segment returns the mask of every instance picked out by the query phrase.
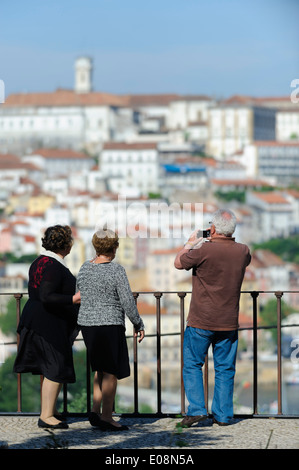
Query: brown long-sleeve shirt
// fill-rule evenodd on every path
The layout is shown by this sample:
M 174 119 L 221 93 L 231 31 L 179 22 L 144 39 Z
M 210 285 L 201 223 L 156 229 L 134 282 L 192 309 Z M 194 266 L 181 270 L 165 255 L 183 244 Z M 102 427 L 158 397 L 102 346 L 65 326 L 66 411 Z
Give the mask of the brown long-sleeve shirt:
M 219 237 L 204 243 L 200 248 L 192 250 L 181 255 L 180 260 L 182 267 L 187 270 L 193 268 L 192 283 L 192 295 L 189 313 L 187 321 L 188 326 L 210 330 L 234 330 L 238 328 L 239 306 L 240 292 L 246 268 L 251 261 L 251 257 L 249 249 L 246 245 L 235 242 L 235 239 L 231 237 Z

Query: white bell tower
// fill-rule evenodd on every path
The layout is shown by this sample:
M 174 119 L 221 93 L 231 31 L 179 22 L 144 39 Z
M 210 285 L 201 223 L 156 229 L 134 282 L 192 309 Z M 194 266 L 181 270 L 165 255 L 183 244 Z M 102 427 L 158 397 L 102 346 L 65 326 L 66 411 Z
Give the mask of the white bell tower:
M 88 93 L 92 91 L 92 59 L 86 56 L 82 56 L 75 60 L 75 93 Z

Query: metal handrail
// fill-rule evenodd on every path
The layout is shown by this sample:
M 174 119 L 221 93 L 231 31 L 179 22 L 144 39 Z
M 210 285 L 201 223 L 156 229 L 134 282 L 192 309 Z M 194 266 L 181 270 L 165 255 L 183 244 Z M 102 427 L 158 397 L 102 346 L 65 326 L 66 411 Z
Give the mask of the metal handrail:
M 273 417 L 285 416 L 282 412 L 282 372 L 281 333 L 282 329 L 281 320 L 281 302 L 282 296 L 286 293 L 299 293 L 299 291 L 252 291 L 241 291 L 241 294 L 250 294 L 252 298 L 252 326 L 239 329 L 242 330 L 253 330 L 253 413 L 245 416 L 256 417 L 261 416 L 258 412 L 258 338 L 257 336 L 258 330 L 266 328 L 277 328 L 277 403 L 278 407 L 277 414 L 269 415 Z M 143 291 L 133 293 L 137 307 L 140 294 L 153 295 L 156 301 L 156 333 L 146 336 L 155 336 L 157 341 L 156 346 L 156 353 L 157 393 L 157 410 L 154 415 L 159 416 L 163 416 L 162 409 L 162 404 L 161 373 L 162 369 L 161 358 L 161 337 L 170 335 L 169 333 L 163 334 L 161 331 L 161 298 L 166 294 L 175 294 L 179 297 L 180 309 L 180 331 L 172 334 L 180 335 L 180 366 L 181 371 L 180 384 L 180 389 L 181 413 L 185 414 L 185 395 L 182 370 L 183 370 L 183 343 L 185 324 L 185 298 L 187 294 L 191 294 L 191 291 Z M 258 307 L 257 302 L 260 294 L 275 294 L 277 305 L 277 324 L 272 326 L 262 327 L 258 326 Z M 140 415 L 139 409 L 138 390 L 138 346 L 137 339 L 132 334 L 133 342 L 133 366 L 134 384 L 133 388 L 134 396 L 134 412 L 128 415 L 133 416 Z M 90 412 L 91 406 L 90 367 L 88 356 L 86 352 L 86 381 L 87 395 L 86 412 Z M 9 295 L 14 297 L 16 301 L 16 321 L 19 322 L 21 311 L 21 300 L 27 293 L 6 293 L 1 295 Z M 22 391 L 21 374 L 17 374 L 17 397 L 18 405 L 17 413 L 22 414 Z M 208 410 L 208 384 L 209 380 L 208 373 L 208 355 L 207 355 L 204 368 L 204 386 L 206 406 Z M 67 413 L 67 385 L 63 386 L 63 402 L 64 412 Z M 18 336 L 16 343 L 3 343 L 6 344 L 15 344 L 20 345 Z M 293 418 L 299 417 L 299 415 L 292 415 Z M 166 413 L 168 416 L 172 413 Z

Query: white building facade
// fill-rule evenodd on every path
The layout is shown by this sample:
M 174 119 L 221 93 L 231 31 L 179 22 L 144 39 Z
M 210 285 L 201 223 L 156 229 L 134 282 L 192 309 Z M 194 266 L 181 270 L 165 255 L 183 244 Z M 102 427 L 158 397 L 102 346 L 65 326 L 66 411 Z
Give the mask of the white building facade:
M 279 185 L 289 185 L 298 182 L 299 176 L 299 141 L 290 140 L 285 142 L 275 141 L 257 141 L 245 147 L 242 155 L 237 156 L 237 159 L 246 167 L 247 175 L 250 177 L 255 177 L 267 180 L 274 185 L 279 183 Z
M 104 144 L 99 160 L 100 169 L 104 177 L 108 178 L 108 184 L 111 191 L 115 193 L 120 193 L 124 195 L 136 194 L 145 195 L 149 193 L 155 193 L 159 191 L 159 160 L 157 147 L 155 143 L 130 143 L 111 142 Z
M 275 140 L 275 109 L 252 106 L 247 104 L 243 105 L 239 104 L 226 104 L 228 105 L 215 106 L 209 110 L 207 152 L 215 157 L 222 158 L 233 155 L 256 140 Z
M 38 149 L 30 155 L 23 156 L 21 161 L 32 163 L 42 170 L 46 177 L 60 176 L 67 176 L 72 172 L 81 171 L 83 172 L 91 169 L 95 162 L 93 159 L 84 153 L 66 149 L 45 149 Z
M 252 224 L 253 228 L 252 235 L 252 242 L 263 242 L 273 238 L 288 237 L 291 233 L 293 228 L 291 222 L 293 219 L 293 207 L 289 200 L 283 195 L 277 192 L 271 191 L 269 192 L 247 192 L 246 203 L 252 211 Z
M 299 142 L 299 105 L 295 105 L 291 108 L 277 110 L 276 121 L 276 136 L 277 140 L 282 141 L 287 141 L 294 140 Z

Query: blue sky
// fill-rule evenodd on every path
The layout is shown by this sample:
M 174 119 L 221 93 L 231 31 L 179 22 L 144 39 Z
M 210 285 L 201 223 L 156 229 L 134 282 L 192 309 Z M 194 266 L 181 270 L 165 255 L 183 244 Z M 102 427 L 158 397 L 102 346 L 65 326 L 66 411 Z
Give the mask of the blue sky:
M 0 0 L 0 79 L 5 81 L 6 95 L 15 92 L 52 91 L 59 87 L 74 88 L 74 60 L 80 55 L 90 55 L 94 62 L 93 86 L 95 90 L 121 94 L 132 93 L 161 93 L 204 94 L 226 97 L 236 93 L 257 96 L 285 96 L 291 93 L 290 82 L 299 76 L 299 0 L 89 0 Z

